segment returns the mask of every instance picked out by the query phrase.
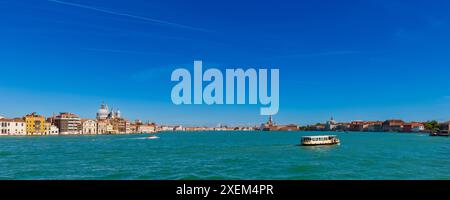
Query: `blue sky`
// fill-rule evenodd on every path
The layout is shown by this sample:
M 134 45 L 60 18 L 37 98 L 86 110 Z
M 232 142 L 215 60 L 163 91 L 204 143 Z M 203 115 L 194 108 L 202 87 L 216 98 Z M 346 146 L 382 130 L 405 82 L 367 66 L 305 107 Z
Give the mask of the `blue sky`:
M 267 117 L 259 115 L 260 105 L 193 105 L 175 106 L 170 99 L 171 89 L 175 83 L 170 81 L 170 73 L 177 67 L 193 69 L 193 60 L 202 60 L 205 68 L 213 67 L 220 68 L 280 68 L 280 111 L 274 118 L 279 123 L 291 123 L 306 124 L 324 121 L 333 115 L 339 121 L 364 120 L 380 120 L 388 118 L 397 118 L 420 121 L 430 119 L 445 121 L 450 119 L 450 2 L 445 0 L 426 1 L 372 0 L 360 1 L 356 0 L 275 1 L 177 1 L 173 0 L 155 1 L 134 0 L 124 1 L 99 0 L 91 1 L 69 0 L 56 1 L 42 0 L 0 0 L 0 115 L 15 117 L 34 111 L 48 116 L 61 111 L 74 112 L 86 118 L 93 118 L 101 102 L 105 101 L 112 107 L 121 109 L 124 116 L 130 119 L 139 119 L 171 124 L 200 125 L 215 125 L 219 123 L 234 125 L 256 124 L 265 121 Z

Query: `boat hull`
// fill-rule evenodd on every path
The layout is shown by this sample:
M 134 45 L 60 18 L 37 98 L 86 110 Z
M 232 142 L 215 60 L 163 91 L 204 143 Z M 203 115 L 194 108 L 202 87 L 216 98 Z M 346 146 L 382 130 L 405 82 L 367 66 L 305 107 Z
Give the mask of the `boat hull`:
M 339 142 L 334 142 L 332 143 L 315 144 L 307 144 L 303 143 L 300 145 L 305 146 L 328 146 L 340 144 Z

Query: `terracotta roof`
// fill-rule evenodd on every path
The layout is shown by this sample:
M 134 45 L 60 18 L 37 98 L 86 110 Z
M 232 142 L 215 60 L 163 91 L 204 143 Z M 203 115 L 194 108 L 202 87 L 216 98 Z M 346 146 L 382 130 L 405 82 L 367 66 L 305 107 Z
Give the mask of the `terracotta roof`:
M 36 112 L 35 112 L 28 114 L 24 117 L 44 117 L 41 115 L 36 114 Z
M 370 121 L 368 122 L 367 123 L 367 124 L 372 125 L 382 125 L 383 122 L 381 121 Z
M 385 122 L 391 125 L 394 124 L 404 124 L 404 121 L 400 120 L 386 120 Z
M 412 126 L 424 126 L 424 124 L 416 122 L 413 122 L 409 124 Z
M 59 118 L 78 118 L 79 116 L 75 114 L 71 113 L 63 112 L 61 113 L 59 113 L 61 114 L 55 117 Z
M 0 119 L 0 121 L 7 122 L 26 122 L 22 119 L 18 118 L 11 119 L 4 118 Z

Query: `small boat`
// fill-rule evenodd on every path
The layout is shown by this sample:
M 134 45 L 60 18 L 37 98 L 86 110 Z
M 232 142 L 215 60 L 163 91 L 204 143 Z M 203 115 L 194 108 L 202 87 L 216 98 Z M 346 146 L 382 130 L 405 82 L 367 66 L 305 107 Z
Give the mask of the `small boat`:
M 150 136 L 146 138 L 148 139 L 158 139 L 160 137 L 156 136 L 152 135 L 154 136 Z
M 332 145 L 339 144 L 340 142 L 336 135 L 323 135 L 321 136 L 303 136 L 301 139 L 301 145 L 306 146 L 310 146 L 327 145 Z
M 429 136 L 438 136 L 438 134 L 434 132 L 432 133 L 430 133 Z
M 450 135 L 449 132 L 441 132 L 436 134 L 439 136 L 441 136 L 448 137 Z

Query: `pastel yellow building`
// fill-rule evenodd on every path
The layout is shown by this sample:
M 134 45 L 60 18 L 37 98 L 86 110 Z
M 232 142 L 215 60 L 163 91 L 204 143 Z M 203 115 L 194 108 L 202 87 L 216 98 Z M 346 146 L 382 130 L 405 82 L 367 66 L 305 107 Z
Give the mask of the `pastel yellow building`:
M 36 113 L 33 113 L 26 115 L 24 118 L 26 126 L 26 131 L 27 135 L 41 135 L 45 133 L 45 117 L 40 115 L 37 115 Z

